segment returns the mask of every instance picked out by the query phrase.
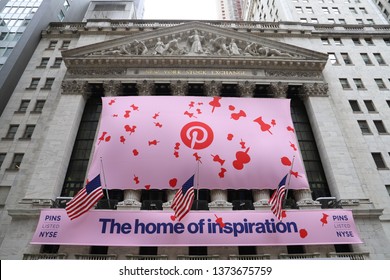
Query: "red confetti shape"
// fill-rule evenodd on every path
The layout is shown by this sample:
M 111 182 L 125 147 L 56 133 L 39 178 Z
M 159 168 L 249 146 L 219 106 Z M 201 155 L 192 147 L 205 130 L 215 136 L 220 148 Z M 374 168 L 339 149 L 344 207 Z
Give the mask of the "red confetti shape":
M 177 178 L 171 178 L 173 179 L 169 180 L 169 184 L 171 188 L 172 186 L 172 188 L 176 186 L 177 184 Z
M 138 156 L 139 153 L 137 149 L 133 149 L 133 151 L 132 151 L 134 156 Z
M 130 132 L 130 136 L 132 133 L 135 133 L 135 130 L 137 127 L 133 125 L 134 126 L 125 125 L 124 128 L 126 132 Z
M 135 184 L 139 184 L 140 182 L 139 183 L 139 179 L 135 174 L 133 179 L 135 183 Z
M 319 220 L 322 222 L 322 226 L 324 226 L 324 224 L 328 224 L 327 218 L 330 216 L 324 213 L 322 213 L 323 217 Z
M 190 109 L 194 107 L 195 102 L 193 101 L 191 101 L 189 105 L 188 105 Z
M 287 216 L 286 211 L 283 210 L 282 213 L 281 217 L 284 218 L 288 217 Z
M 264 131 L 268 131 L 272 136 L 272 132 L 269 130 L 271 127 L 272 126 L 268 124 L 263 121 L 261 116 L 259 117 L 253 121 L 257 123 L 261 126 L 260 127 L 261 131 L 266 132 Z
M 289 131 L 294 132 L 294 129 L 290 126 L 288 126 L 287 129 Z
M 224 164 L 225 160 L 221 159 L 219 155 L 215 155 L 215 156 L 211 154 L 212 158 L 213 156 L 213 161 L 216 162 L 220 163 L 221 166 Z
M 151 185 L 145 185 L 145 189 L 148 190 L 151 188 Z
M 191 113 L 187 111 L 185 111 L 184 114 L 185 115 L 189 116 L 189 118 L 196 118 L 198 117 L 194 116 L 194 113 Z
M 272 126 L 275 126 L 276 124 L 276 122 L 273 118 L 271 121 Z
M 302 177 L 301 174 L 300 176 L 298 172 L 295 172 L 291 170 L 290 173 L 290 174 L 296 178 L 301 177 Z
M 197 152 L 192 155 L 195 157 L 196 161 L 202 163 L 201 160 L 201 156 L 199 156 Z
M 107 136 L 105 139 L 105 142 L 109 142 L 111 140 L 111 136 Z
M 139 107 L 133 104 L 130 106 L 134 111 L 139 111 Z
M 245 164 L 249 163 L 251 159 L 249 155 L 248 154 L 250 148 L 246 148 L 248 149 L 245 152 L 239 151 L 236 153 L 236 160 L 233 161 L 233 167 L 238 170 L 242 170 L 243 169 Z
M 219 101 L 222 98 L 218 96 L 217 96 L 212 98 L 214 99 L 210 102 L 209 101 L 209 105 L 211 105 L 213 107 L 212 112 L 213 113 L 216 107 L 221 107 L 221 105 Z
M 162 128 L 163 125 L 158 122 L 156 123 L 157 122 L 154 123 L 156 127 Z
M 234 111 L 235 109 L 236 108 L 232 105 L 229 105 L 229 109 L 230 111 Z
M 180 144 L 181 143 L 177 142 L 176 141 L 174 149 L 177 150 L 181 149 L 180 148 Z
M 148 141 L 148 145 L 150 146 L 152 145 L 156 145 L 160 142 L 156 140 L 151 140 L 153 141 Z
M 115 103 L 115 99 L 111 99 L 108 104 L 111 105 Z
M 127 110 L 126 109 L 124 116 L 124 118 L 129 118 L 130 116 L 131 111 Z
M 173 222 L 174 221 L 176 220 L 176 217 L 173 215 L 171 215 L 170 218 Z
M 288 157 L 282 157 L 281 160 L 282 164 L 286 166 L 291 166 L 292 163 L 291 162 Z
M 222 218 L 217 216 L 218 215 L 215 215 L 216 219 L 215 222 L 218 223 L 221 228 L 224 228 L 226 224 L 223 222 Z
M 225 174 L 227 170 L 225 168 L 221 168 L 221 170 L 218 175 L 219 175 L 220 178 L 224 178 Z
M 120 136 L 120 142 L 124 144 L 125 144 L 126 138 L 124 136 Z
M 227 135 L 227 140 L 231 141 L 233 139 L 234 135 L 230 133 Z
M 174 155 L 177 159 L 179 156 L 179 152 L 175 151 L 174 150 Z
M 115 117 L 118 117 L 118 114 L 114 114 L 111 116 Z
M 296 144 L 294 144 L 290 142 L 290 147 L 295 151 L 297 151 L 297 149 L 295 145 Z
M 240 110 L 239 113 L 233 113 L 231 114 L 231 118 L 235 120 L 239 120 L 241 116 L 242 117 L 246 117 L 247 116 L 245 112 L 242 110 Z
M 153 117 L 151 118 L 156 119 L 158 118 L 160 113 L 155 113 Z
M 246 147 L 245 148 L 246 142 L 244 142 L 241 138 L 241 140 L 240 144 L 242 149 L 245 149 Z
M 107 132 L 102 132 L 102 135 L 97 139 L 99 140 L 98 144 L 100 144 L 101 141 L 104 141 L 107 134 Z
M 307 229 L 300 229 L 299 232 L 301 238 L 303 239 L 307 237 L 308 233 L 306 230 Z

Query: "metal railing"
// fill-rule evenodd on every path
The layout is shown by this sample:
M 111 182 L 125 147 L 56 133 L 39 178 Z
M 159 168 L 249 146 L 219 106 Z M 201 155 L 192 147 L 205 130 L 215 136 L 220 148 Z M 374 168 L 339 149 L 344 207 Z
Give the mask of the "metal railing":
M 80 260 L 115 260 L 117 259 L 117 255 L 115 254 L 75 254 L 75 259 Z
M 311 253 L 293 254 L 288 254 L 283 253 L 279 254 L 279 259 L 311 259 L 318 258 L 320 257 L 320 253 Z
M 168 260 L 168 256 L 166 255 L 126 255 L 126 259 L 129 260 Z
M 328 257 L 334 259 L 339 259 L 358 260 L 365 260 L 369 259 L 369 253 L 367 252 L 357 253 L 359 252 L 346 252 L 342 253 L 330 252 L 329 254 L 328 252 Z
M 178 255 L 177 258 L 179 260 L 218 260 L 220 259 L 219 255 Z
M 270 255 L 268 254 L 262 254 L 260 255 L 229 255 L 229 260 L 268 260 L 270 259 Z
M 40 253 L 36 254 L 24 254 L 23 256 L 23 260 L 52 260 L 61 259 L 65 259 L 67 258 L 67 254 L 65 253 Z

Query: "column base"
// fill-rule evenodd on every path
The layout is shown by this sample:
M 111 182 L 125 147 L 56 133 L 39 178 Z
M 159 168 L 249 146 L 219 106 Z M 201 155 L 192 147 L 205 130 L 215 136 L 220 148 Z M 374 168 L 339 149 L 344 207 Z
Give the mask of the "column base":
M 233 209 L 233 204 L 224 200 L 216 200 L 214 201 L 213 201 L 208 204 L 209 210 L 219 211 L 223 211 L 228 210 L 228 211 Z
M 117 210 L 140 210 L 142 205 L 140 202 L 133 199 L 129 199 L 122 201 L 117 204 Z

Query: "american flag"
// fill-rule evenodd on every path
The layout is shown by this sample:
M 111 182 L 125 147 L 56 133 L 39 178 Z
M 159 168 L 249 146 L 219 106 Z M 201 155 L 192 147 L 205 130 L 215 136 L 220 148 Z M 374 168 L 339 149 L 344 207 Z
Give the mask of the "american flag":
M 277 189 L 274 192 L 271 197 L 269 201 L 269 203 L 271 206 L 271 210 L 274 214 L 279 220 L 282 220 L 282 209 L 283 203 L 286 193 L 286 181 L 287 177 L 287 173 L 282 180 L 280 182 Z
M 175 214 L 175 218 L 179 221 L 181 221 L 187 214 L 190 210 L 192 206 L 194 199 L 194 175 L 190 177 L 176 193 L 173 200 L 171 207 L 174 210 Z
M 104 196 L 102 186 L 101 187 L 100 175 L 97 175 L 93 180 L 87 183 L 85 187 L 84 187 L 74 196 L 72 200 L 67 203 L 65 209 L 70 219 L 72 220 L 82 215 L 92 208 L 100 199 Z

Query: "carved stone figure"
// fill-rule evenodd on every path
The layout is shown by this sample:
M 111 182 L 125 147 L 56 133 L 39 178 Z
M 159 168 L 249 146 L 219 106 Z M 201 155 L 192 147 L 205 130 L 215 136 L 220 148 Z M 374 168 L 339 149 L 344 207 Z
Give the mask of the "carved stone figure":
M 257 44 L 253 42 L 248 42 L 248 44 L 244 50 L 244 54 L 247 55 L 257 56 L 258 54 L 257 48 Z
M 235 42 L 234 38 L 233 40 L 232 38 L 231 41 L 229 45 L 230 54 L 233 55 L 240 55 L 241 48 L 240 50 L 239 48 Z
M 180 48 L 179 44 L 181 40 L 180 36 L 177 40 L 173 34 L 173 39 L 166 44 L 164 50 L 163 49 L 163 54 L 182 54 L 185 52 Z
M 157 38 L 157 42 L 154 48 L 154 50 L 153 54 L 157 54 L 162 55 L 164 53 L 165 45 L 161 40 L 161 38 Z
M 215 40 L 211 39 L 210 42 L 214 48 L 216 54 L 223 55 L 228 55 L 230 54 L 226 45 L 226 38 L 221 36 L 222 37 L 217 37 Z
M 198 54 L 203 53 L 203 50 L 201 42 L 204 38 L 204 36 L 201 36 L 199 35 L 197 30 L 195 30 L 193 35 L 188 38 L 192 44 L 190 50 L 191 53 L 195 53 Z

